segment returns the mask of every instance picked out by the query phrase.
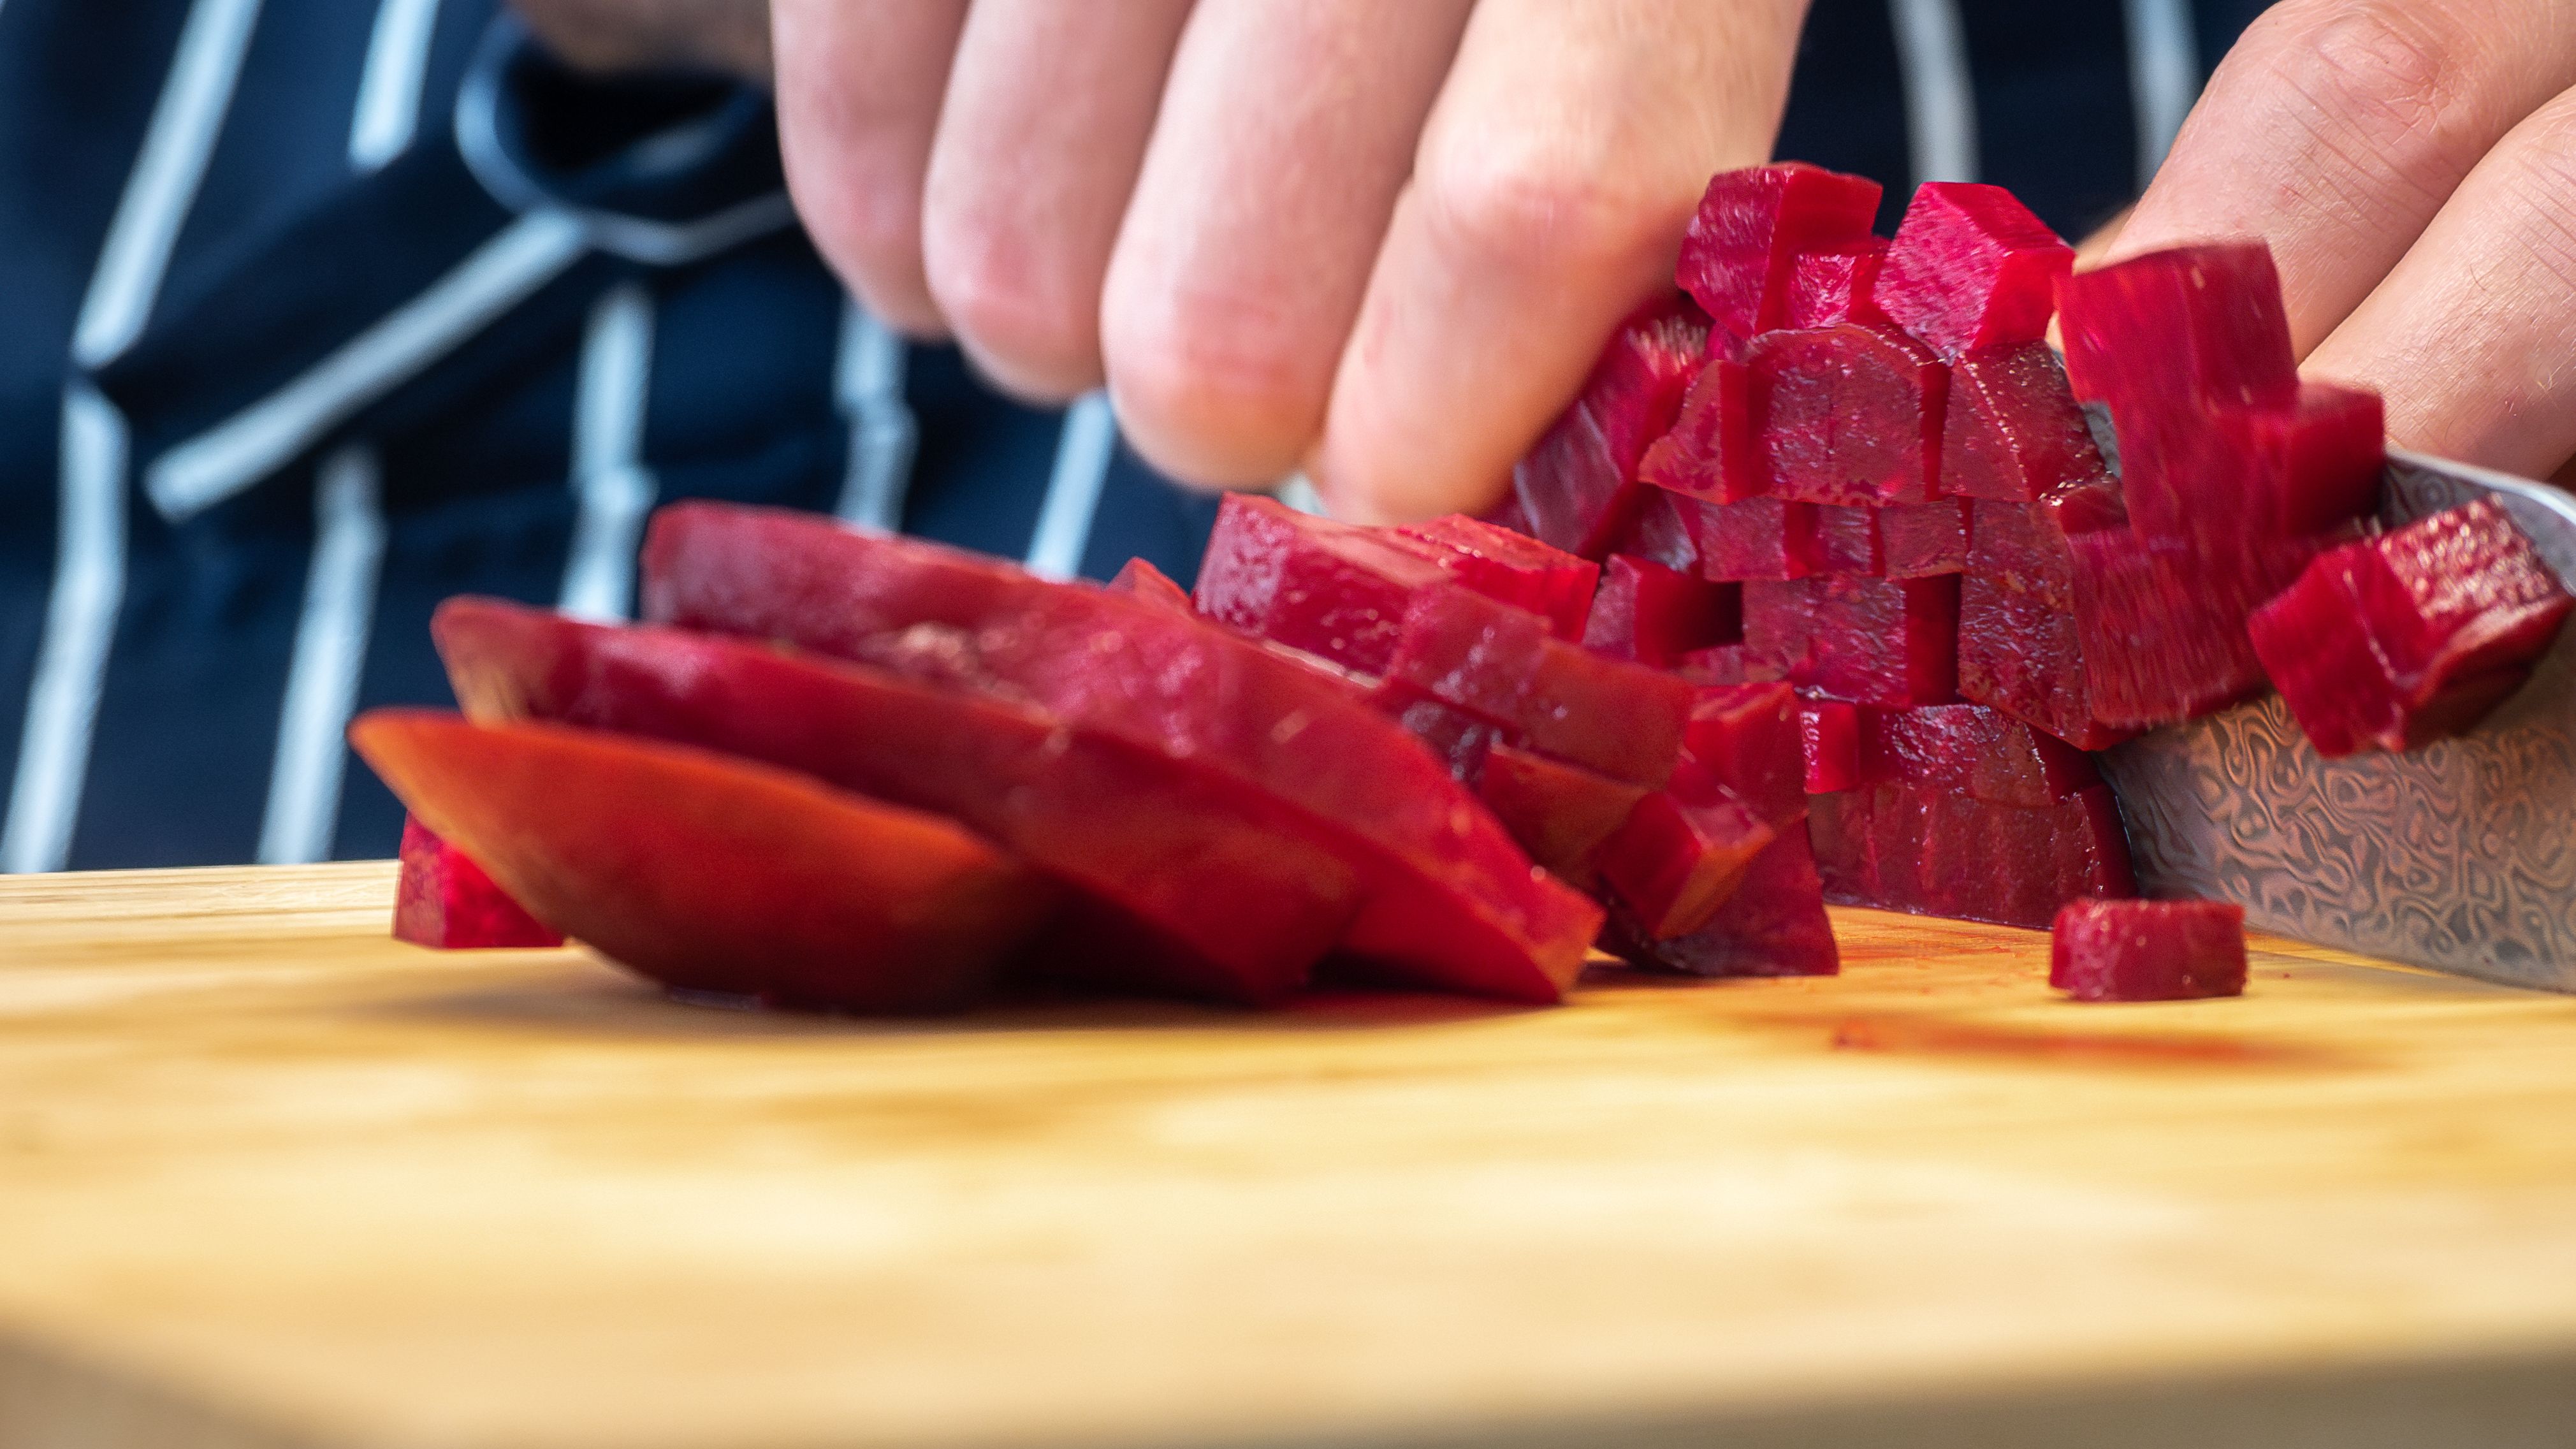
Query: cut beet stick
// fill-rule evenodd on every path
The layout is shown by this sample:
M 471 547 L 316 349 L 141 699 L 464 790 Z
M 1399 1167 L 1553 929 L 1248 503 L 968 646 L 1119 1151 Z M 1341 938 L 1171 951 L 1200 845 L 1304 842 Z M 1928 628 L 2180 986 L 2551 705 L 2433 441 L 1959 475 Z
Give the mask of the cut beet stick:
M 412 817 L 406 816 L 401 837 L 393 934 L 396 939 L 432 949 L 543 948 L 562 946 L 565 936 L 535 919 L 476 863 Z

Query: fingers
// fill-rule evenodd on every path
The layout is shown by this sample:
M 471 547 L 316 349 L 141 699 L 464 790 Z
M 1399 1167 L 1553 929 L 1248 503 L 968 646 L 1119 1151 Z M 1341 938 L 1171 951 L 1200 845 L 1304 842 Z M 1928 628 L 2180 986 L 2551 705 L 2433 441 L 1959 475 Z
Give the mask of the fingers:
M 2214 237 L 2253 236 L 2269 240 L 2280 266 L 2295 344 L 2303 355 L 2334 330 L 2408 250 L 2482 155 L 2531 111 L 2576 82 L 2576 0 L 2287 0 L 2262 16 L 2225 60 L 2112 250 L 2117 257 Z
M 774 64 L 782 150 L 792 195 L 815 245 L 868 308 L 893 326 L 928 336 L 942 326 L 922 262 L 922 203 L 924 184 L 950 63 L 966 14 L 966 0 L 773 0 L 772 13 Z
M 1485 0 L 1477 9 L 1424 138 L 1335 380 L 1327 423 L 1309 471 L 1337 514 L 1377 520 L 1483 507 L 1500 494 L 1512 464 L 1574 392 L 1616 321 L 1658 286 L 1668 286 L 1682 230 L 1711 173 L 1767 157 L 1781 111 L 1804 4 L 1799 0 L 1584 0 Z
M 2576 92 L 2554 99 L 2514 129 L 2468 176 L 2404 259 L 2308 360 L 2309 372 L 2377 387 L 2385 397 L 2391 442 L 2527 476 L 2548 477 L 2576 448 L 2576 208 Z
M 1177 476 L 1208 484 L 1263 484 L 1291 471 L 1321 426 L 1336 366 L 1426 116 L 1465 24 L 1468 0 L 1201 0 L 1181 41 L 1139 183 L 1116 245 L 1100 314 L 1107 373 L 1125 433 L 1144 456 Z
M 975 0 L 959 43 L 927 174 L 923 227 L 929 294 L 969 355 L 1001 386 L 1028 397 L 1061 401 L 1096 386 L 1103 376 L 1099 337 L 1101 290 L 1123 214 L 1137 176 L 1190 0 Z

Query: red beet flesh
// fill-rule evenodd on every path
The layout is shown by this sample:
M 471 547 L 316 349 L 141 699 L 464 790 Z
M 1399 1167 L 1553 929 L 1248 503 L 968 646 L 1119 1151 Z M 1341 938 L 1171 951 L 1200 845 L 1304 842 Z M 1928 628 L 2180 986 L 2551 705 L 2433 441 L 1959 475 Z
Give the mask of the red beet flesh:
M 1859 242 L 1800 253 L 1793 259 L 1787 301 L 1780 326 L 1790 329 L 1812 329 L 1851 323 L 1882 323 L 1890 321 L 1872 296 L 1888 251 L 1888 242 L 1874 237 Z
M 2061 488 L 2107 482 L 2110 476 L 2053 351 L 2042 341 L 1961 358 L 1951 368 L 1940 477 L 1943 491 L 1966 498 L 2029 503 Z
M 1839 953 L 1827 912 L 1818 863 L 1805 831 L 1786 831 L 1754 859 L 1731 896 L 1705 925 L 1685 935 L 1660 941 L 1651 939 L 1630 912 L 1614 902 L 1602 942 L 1604 949 L 1637 966 L 1707 977 L 1784 977 L 1834 975 L 1839 971 Z
M 2204 901 L 2087 900 L 2069 903 L 2053 921 L 2050 985 L 2083 1002 L 2158 1001 L 2239 996 L 2249 976 L 2241 906 Z
M 2106 484 L 2062 489 L 2029 506 L 1983 499 L 1972 502 L 1970 565 L 1962 583 L 1957 687 L 1966 699 L 2005 711 L 2088 751 L 2106 749 L 2133 733 L 2105 722 L 2095 710 L 2081 628 L 2076 616 L 2076 582 L 2071 536 L 2098 527 L 2126 528 L 2116 495 Z
M 2064 903 L 2080 897 L 2124 898 L 2136 893 L 2124 833 L 2108 788 L 2092 786 L 2044 808 L 2024 808 L 1913 784 L 1881 784 L 1811 800 L 1811 832 L 1830 898 L 1846 903 L 2044 930 Z
M 1902 784 L 2024 809 L 2044 809 L 2104 783 L 2087 753 L 1998 711 L 1970 703 L 1894 711 L 1871 711 L 1859 733 L 1858 772 L 1860 784 Z
M 1822 552 L 1818 537 L 1818 514 L 1814 505 L 1769 498 L 1756 498 L 1737 503 L 1710 504 L 1688 499 L 1678 499 L 1675 505 L 1693 533 L 1703 574 L 1712 580 L 1748 582 L 1801 579 L 1821 570 Z
M 1747 353 L 1760 414 L 1759 463 L 1770 495 L 1798 501 L 1849 506 L 1926 501 L 1937 495 L 1941 437 L 1947 402 L 1947 368 L 1922 344 L 1891 328 L 1849 325 L 1825 329 L 1768 333 L 1754 341 Z
M 900 1014 L 961 1008 L 980 996 L 1000 963 L 1053 908 L 1054 893 L 1008 857 L 951 822 L 830 789 L 798 775 L 693 749 L 537 722 L 483 727 L 446 713 L 394 709 L 366 714 L 350 730 L 356 749 L 432 829 L 461 845 L 536 913 L 635 972 L 677 989 L 755 996 L 780 1005 Z
M 1708 326 L 1686 299 L 1678 298 L 1648 305 L 1630 317 L 1610 341 L 1582 393 L 1514 472 L 1514 491 L 1534 536 L 1560 550 L 1590 559 L 1600 559 L 1626 530 L 1635 506 L 1640 460 L 1647 448 L 1670 429 L 1705 349 Z
M 1706 687 L 1695 694 L 1683 747 L 1684 756 L 1749 804 L 1766 823 L 1783 831 L 1805 819 L 1808 769 L 1799 702 L 1785 683 Z
M 1684 761 L 1666 788 L 1646 796 L 1597 852 L 1599 871 L 1635 926 L 1647 940 L 1660 941 L 1700 930 L 1735 891 L 1753 861 L 1778 835 L 1753 806 L 1696 763 Z
M 1888 318 L 1950 361 L 1986 350 L 2040 342 L 2055 307 L 2055 290 L 2071 269 L 2073 251 L 2002 187 L 1972 183 L 1932 182 L 1919 186 L 1898 229 L 1876 283 L 1875 302 Z
M 2313 744 L 2325 756 L 2340 756 L 2371 749 L 2401 751 L 2468 728 L 2521 684 L 2533 662 L 2554 644 L 2572 604 L 2569 595 L 2500 506 L 2484 498 L 2375 538 L 2349 544 L 2319 556 L 2289 589 L 2251 617 L 2252 644 Z
M 1424 552 L 1381 532 L 1299 513 L 1270 498 L 1236 492 L 1224 498 L 1201 567 L 1194 598 L 1199 613 L 1259 637 L 1309 652 L 1350 669 L 1372 674 L 1383 673 L 1410 602 L 1417 593 L 1449 583 L 1448 572 Z
M 431 949 L 548 948 L 562 945 L 565 937 L 535 919 L 470 858 L 412 818 L 406 816 L 399 848 L 400 867 L 393 927 L 394 938 Z
M 1729 357 L 1711 358 L 1687 390 L 1672 427 L 1648 448 L 1639 464 L 1639 479 L 1672 492 L 1716 504 L 1729 504 L 1760 497 L 1765 489 L 1759 445 L 1753 371 L 1745 362 Z
M 1861 783 L 1860 751 L 1864 712 L 1857 706 L 1840 701 L 1810 700 L 1800 702 L 1800 722 L 1805 772 L 1804 787 L 1809 796 L 1837 793 L 1855 788 Z
M 1803 690 L 1852 702 L 1893 709 L 1951 702 L 1956 697 L 1958 577 L 1947 575 L 1912 580 L 1830 577 L 1746 587 L 1746 643 L 1761 655 L 1788 660 L 1788 677 Z
M 1649 790 L 1504 744 L 1489 745 L 1476 765 L 1475 793 L 1537 864 L 1569 883 L 1587 886 L 1595 875 L 1598 848 L 1622 827 Z
M 1714 322 L 1717 335 L 1738 344 L 1786 324 L 1796 259 L 1802 254 L 1867 244 L 1882 190 L 1877 183 L 1795 162 L 1722 173 L 1712 179 L 1685 233 L 1675 278 Z
M 1615 555 L 1608 562 L 1583 637 L 1584 646 L 1608 657 L 1668 669 L 1694 651 L 1742 640 L 1740 590 L 1645 560 Z
M 1190 593 L 1148 560 L 1133 556 L 1105 586 L 1112 590 L 1129 594 L 1147 602 L 1183 613 L 1195 613 L 1195 605 Z
M 1560 638 L 1580 638 L 1600 576 L 1598 565 L 1490 523 L 1456 514 L 1396 529 L 1395 534 L 1431 551 L 1455 582 L 1473 592 L 1528 610 L 1546 619 Z

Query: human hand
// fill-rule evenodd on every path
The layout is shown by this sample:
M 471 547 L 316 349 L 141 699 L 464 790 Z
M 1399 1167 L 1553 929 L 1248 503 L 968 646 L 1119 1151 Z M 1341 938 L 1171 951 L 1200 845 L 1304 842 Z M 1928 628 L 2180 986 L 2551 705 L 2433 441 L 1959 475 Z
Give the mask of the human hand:
M 600 74 L 668 67 L 716 70 L 754 79 L 765 79 L 769 70 L 769 27 L 765 0 L 510 0 L 514 8 L 551 51 L 576 68 Z
M 952 333 L 990 377 L 1032 399 L 1063 399 L 1107 380 L 1130 442 L 1169 473 L 1206 485 L 1262 484 L 1304 465 L 1338 514 L 1372 520 L 1480 508 L 1500 495 L 1512 463 L 1571 396 L 1616 320 L 1670 277 L 1682 230 L 1710 174 L 1767 157 L 1787 85 L 1805 0 L 973 0 L 773 0 L 779 110 L 791 185 L 813 238 L 871 310 L 906 330 Z
M 2393 443 L 2530 476 L 2548 476 L 2576 454 L 2576 73 L 2576 0 L 2288 0 L 2265 14 L 2226 59 L 2110 253 L 2115 257 L 2216 236 L 2259 236 L 2270 242 L 2281 270 L 2294 340 L 2311 374 L 2381 390 Z

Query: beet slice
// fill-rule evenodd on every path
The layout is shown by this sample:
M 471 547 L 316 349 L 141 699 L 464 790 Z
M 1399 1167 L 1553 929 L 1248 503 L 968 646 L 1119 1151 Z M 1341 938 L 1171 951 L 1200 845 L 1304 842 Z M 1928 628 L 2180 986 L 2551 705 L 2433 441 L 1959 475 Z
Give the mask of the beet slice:
M 1703 574 L 1712 580 L 1734 582 L 1798 580 L 1821 570 L 1821 549 L 1817 538 L 1818 514 L 1814 505 L 1770 498 L 1756 498 L 1737 503 L 1714 505 L 1681 498 L 1675 504 L 1693 533 Z
M 1672 426 L 1645 451 L 1637 473 L 1642 481 L 1682 495 L 1717 504 L 1730 504 L 1760 497 L 1766 490 L 1759 444 L 1753 368 L 1732 356 L 1710 358 L 1685 394 Z
M 1554 1001 L 1578 974 L 1600 911 L 1576 893 L 1546 879 L 1428 751 L 1335 680 L 1207 621 L 1185 618 L 1106 590 L 1043 582 L 1010 565 L 915 540 L 861 534 L 785 511 L 689 502 L 662 509 L 647 535 L 643 591 L 648 617 L 689 627 L 781 641 L 927 680 L 1015 697 L 1067 720 L 1202 763 L 1281 799 L 1360 874 L 1364 904 L 1341 945 L 1411 984 L 1519 1000 Z M 1544 623 L 1520 610 L 1494 608 L 1546 639 Z
M 1969 562 L 1970 537 L 1967 499 L 1946 498 L 1924 503 L 1889 505 L 1876 513 L 1885 577 L 1902 580 L 1965 572 Z
M 2074 252 L 2003 187 L 1975 183 L 1927 182 L 1917 188 L 1876 280 L 1875 302 L 1887 317 L 1949 361 L 1985 350 L 2041 341 L 2055 307 L 2057 287 L 2070 272 Z
M 773 1004 L 878 1014 L 960 1009 L 982 995 L 1000 963 L 1055 906 L 1055 892 L 1007 856 L 952 822 L 830 789 L 798 775 L 692 748 L 543 723 L 480 726 L 441 711 L 374 710 L 351 726 L 354 747 L 433 830 L 461 845 L 536 913 L 636 973 L 676 989 L 754 996 Z
M 1955 700 L 1959 580 L 1955 574 L 1908 580 L 1826 577 L 1807 580 L 1807 638 L 1804 662 L 1791 668 L 1790 678 L 1803 689 L 1854 702 L 1894 709 Z
M 1599 872 L 1645 940 L 1661 941 L 1702 929 L 1742 881 L 1754 860 L 1779 835 L 1754 806 L 1692 760 L 1680 763 L 1665 789 L 1646 795 L 1596 853 Z
M 1825 906 L 1823 882 L 1806 831 L 1786 831 L 1754 859 L 1733 893 L 1700 930 L 1667 940 L 1651 940 L 1628 911 L 1614 900 L 1603 940 L 1604 949 L 1637 966 L 1707 977 L 1786 977 L 1835 975 L 1840 971 L 1838 947 Z
M 1189 592 L 1149 561 L 1141 557 L 1132 557 L 1105 586 L 1114 591 L 1130 594 L 1142 600 L 1183 613 L 1195 613 L 1195 604 Z
M 1860 752 L 1864 712 L 1857 706 L 1837 700 L 1802 700 L 1798 706 L 1804 768 L 1804 788 L 1809 797 L 1839 793 L 1857 788 L 1862 782 Z M 1808 808 L 1815 808 L 1811 797 Z
M 1647 304 L 1623 323 L 1602 352 L 1582 393 L 1514 470 L 1514 490 L 1533 536 L 1554 547 L 1590 560 L 1602 557 L 1626 529 L 1635 506 L 1640 460 L 1646 449 L 1671 427 L 1705 348 L 1709 326 L 1687 300 L 1679 297 Z
M 1258 637 L 1305 651 L 1366 674 L 1383 673 L 1414 594 L 1449 583 L 1448 572 L 1419 548 L 1381 532 L 1297 512 L 1272 498 L 1232 492 L 1222 501 L 1193 594 L 1198 612 Z
M 1483 752 L 1475 779 L 1476 794 L 1537 864 L 1565 881 L 1587 887 L 1597 873 L 1597 851 L 1626 821 L 1649 791 L 1645 788 L 1497 742 Z
M 1648 561 L 1615 554 L 1608 562 L 1582 640 L 1585 647 L 1606 657 L 1669 669 L 1691 651 L 1742 641 L 1740 592 L 1735 586 L 1719 584 Z
M 1872 237 L 1854 243 L 1798 253 L 1792 263 L 1788 296 L 1780 326 L 1791 329 L 1823 328 L 1849 323 L 1886 323 L 1890 320 L 1872 296 L 1890 245 L 1883 239 Z
M 2045 809 L 2104 782 L 2086 752 L 1999 711 L 1971 703 L 1869 713 L 1858 737 L 1858 778 L 1864 784 L 1898 783 L 2024 809 Z
M 1814 573 L 1870 577 L 1883 576 L 1887 571 L 1883 549 L 1879 510 L 1874 508 L 1814 505 L 1816 560 Z
M 1449 515 L 1395 529 L 1394 534 L 1432 552 L 1455 582 L 1473 592 L 1525 609 L 1547 619 L 1560 638 L 1580 639 L 1601 574 L 1598 565 L 1525 536 L 1464 515 Z
M 2553 645 L 2574 602 L 2499 504 L 2481 498 L 2386 534 L 2328 551 L 2312 562 L 2292 586 L 2250 618 L 2251 643 L 2310 740 L 2322 755 L 2335 757 L 2367 750 L 2403 751 L 2469 728 L 2527 679 L 2529 667 Z
M 494 600 L 455 599 L 441 606 L 431 627 L 464 710 L 477 721 L 545 720 L 692 745 L 796 771 L 849 791 L 953 818 L 1072 888 L 1084 908 L 1055 951 L 1069 973 L 1094 984 L 1250 1004 L 1274 1003 L 1304 985 L 1311 965 L 1333 946 L 1359 907 L 1355 873 L 1276 798 L 1212 769 L 991 695 L 941 688 L 868 666 L 781 653 L 763 645 L 660 627 L 605 628 Z
M 1712 178 L 1684 236 L 1675 278 L 1714 322 L 1716 334 L 1737 344 L 1785 325 L 1795 261 L 1800 254 L 1867 243 L 1881 194 L 1880 185 L 1866 179 L 1792 162 L 1721 173 Z
M 565 936 L 536 920 L 474 861 L 413 818 L 406 816 L 399 846 L 399 870 L 392 933 L 396 939 L 432 949 L 549 948 L 562 946 Z
M 2184 1000 L 2240 996 L 2247 982 L 2248 965 L 2242 906 L 2210 901 L 2081 900 L 2068 904 L 2054 920 L 2049 985 L 2083 1002 Z
M 1783 832 L 1804 819 L 1807 808 L 1807 762 L 1799 701 L 1785 683 L 1703 688 L 1695 693 L 1683 747 L 1685 757 L 1750 805 L 1764 822 Z
M 2108 482 L 2109 473 L 2054 352 L 2042 341 L 1964 357 L 1951 364 L 1940 478 L 1943 491 L 1966 498 L 2029 503 L 2061 488 Z
M 1937 496 L 1942 431 L 1947 405 L 1947 368 L 1922 344 L 1892 328 L 1848 325 L 1824 329 L 1767 333 L 1751 343 L 1747 356 L 1759 409 L 1759 465 L 1770 495 L 1798 501 L 1849 506 L 1926 501 Z

